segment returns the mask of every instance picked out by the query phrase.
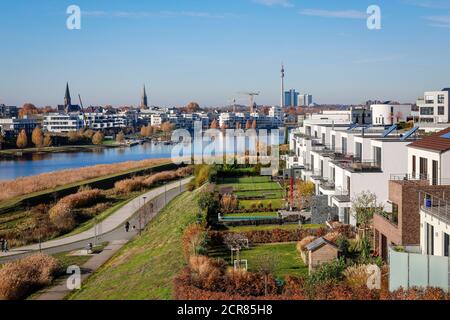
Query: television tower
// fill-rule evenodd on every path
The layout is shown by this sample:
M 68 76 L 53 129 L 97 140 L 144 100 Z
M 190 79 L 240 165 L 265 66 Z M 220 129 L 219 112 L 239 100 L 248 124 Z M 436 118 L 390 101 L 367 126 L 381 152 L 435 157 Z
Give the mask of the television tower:
M 283 108 L 285 106 L 284 99 L 284 81 L 285 73 L 284 64 L 282 64 L 281 67 L 281 99 L 280 103 L 281 103 L 280 107 Z

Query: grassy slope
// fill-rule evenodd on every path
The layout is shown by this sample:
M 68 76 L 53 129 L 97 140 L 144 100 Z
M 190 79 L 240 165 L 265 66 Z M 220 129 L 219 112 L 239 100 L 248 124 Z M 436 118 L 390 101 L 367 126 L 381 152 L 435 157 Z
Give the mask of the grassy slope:
M 123 300 L 138 299 L 172 299 L 173 279 L 184 266 L 184 259 L 182 253 L 181 239 L 184 229 L 190 224 L 195 222 L 198 214 L 197 199 L 198 191 L 193 193 L 187 192 L 173 200 L 150 224 L 140 237 L 128 244 L 112 259 L 95 273 L 87 282 L 80 291 L 69 297 L 73 299 L 83 300 L 106 299 L 119 299 Z

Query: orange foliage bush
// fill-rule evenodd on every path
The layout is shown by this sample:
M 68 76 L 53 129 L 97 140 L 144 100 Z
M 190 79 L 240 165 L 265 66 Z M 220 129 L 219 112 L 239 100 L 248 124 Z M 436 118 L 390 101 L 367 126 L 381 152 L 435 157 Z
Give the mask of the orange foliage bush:
M 191 224 L 185 231 L 183 235 L 182 241 L 183 255 L 188 261 L 190 257 L 197 254 L 197 250 L 199 246 L 200 246 L 204 243 L 206 235 L 206 231 L 203 226 L 196 224 Z
M 6 263 L 0 270 L 0 300 L 17 300 L 25 298 L 33 291 L 42 287 L 48 285 L 52 282 L 54 276 L 60 268 L 58 262 L 55 258 L 42 254 L 37 254 L 14 262 Z
M 132 192 L 139 191 L 143 188 L 144 184 L 143 180 L 144 181 L 142 177 L 134 177 L 136 178 L 132 178 L 119 181 L 115 183 L 115 191 L 118 193 L 127 194 Z

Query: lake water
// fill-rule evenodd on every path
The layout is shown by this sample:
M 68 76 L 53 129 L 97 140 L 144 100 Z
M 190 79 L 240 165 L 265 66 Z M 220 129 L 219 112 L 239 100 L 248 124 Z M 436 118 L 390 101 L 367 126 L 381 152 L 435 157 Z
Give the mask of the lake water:
M 0 180 L 8 180 L 15 179 L 19 177 L 37 175 L 43 173 L 55 171 L 96 165 L 99 164 L 110 164 L 131 161 L 137 161 L 146 159 L 171 158 L 172 150 L 173 146 L 160 144 L 145 143 L 145 144 L 132 147 L 116 148 L 99 148 L 84 152 L 73 152 L 63 153 L 33 154 L 25 155 L 22 157 L 9 160 L 0 160 Z M 284 139 L 282 134 L 280 140 Z

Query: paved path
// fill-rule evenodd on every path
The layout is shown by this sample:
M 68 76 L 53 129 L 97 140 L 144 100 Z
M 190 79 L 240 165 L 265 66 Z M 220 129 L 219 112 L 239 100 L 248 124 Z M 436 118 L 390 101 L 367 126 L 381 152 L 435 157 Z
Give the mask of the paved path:
M 130 235 L 137 232 L 140 226 L 143 227 L 172 199 L 186 190 L 186 186 L 190 182 L 192 178 L 187 178 L 152 190 L 131 201 L 94 227 L 84 232 L 74 235 L 49 241 L 41 244 L 41 248 L 36 244 L 13 249 L 6 253 L 0 253 L 0 263 L 18 259 L 36 252 L 41 251 L 48 254 L 52 254 L 84 248 L 90 243 L 101 243 L 119 240 L 129 239 Z M 143 197 L 146 197 L 146 203 L 153 203 L 153 210 L 147 210 L 142 214 L 136 214 L 140 208 L 144 205 Z M 126 234 L 124 225 L 128 220 L 131 225 L 136 227 L 136 231 L 131 230 Z
M 126 240 L 117 240 L 108 245 L 100 254 L 92 255 L 92 258 L 80 267 L 81 271 L 81 281 L 82 283 L 89 277 L 99 268 L 104 264 L 119 250 L 129 241 Z M 54 286 L 48 288 L 43 290 L 40 295 L 32 300 L 62 300 L 71 293 L 71 290 L 67 288 L 67 280 L 69 276 L 65 276 L 58 280 Z

